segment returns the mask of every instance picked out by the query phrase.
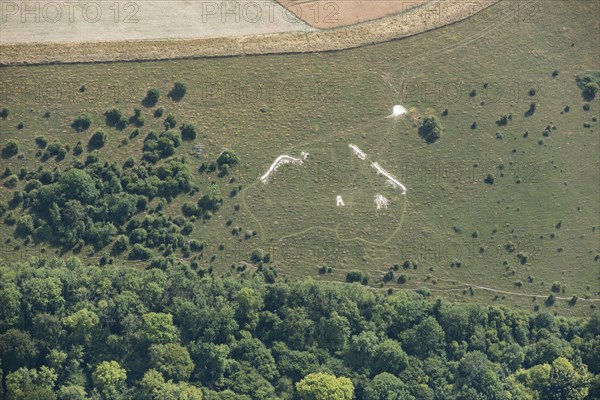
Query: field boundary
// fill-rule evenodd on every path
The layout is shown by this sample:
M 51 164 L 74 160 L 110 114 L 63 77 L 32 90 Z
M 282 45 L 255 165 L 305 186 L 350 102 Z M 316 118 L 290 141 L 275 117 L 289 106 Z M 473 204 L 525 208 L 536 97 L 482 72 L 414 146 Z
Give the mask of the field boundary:
M 0 46 L 0 66 L 87 63 L 125 62 L 130 61 L 153 61 L 171 59 L 185 59 L 255 55 L 288 54 L 339 51 L 392 41 L 432 30 L 464 20 L 499 2 L 501 0 L 476 0 L 468 1 L 442 0 L 434 0 L 417 8 L 413 11 L 350 26 L 321 31 L 281 33 L 219 38 L 114 41 L 100 42 L 48 43 L 9 44 Z

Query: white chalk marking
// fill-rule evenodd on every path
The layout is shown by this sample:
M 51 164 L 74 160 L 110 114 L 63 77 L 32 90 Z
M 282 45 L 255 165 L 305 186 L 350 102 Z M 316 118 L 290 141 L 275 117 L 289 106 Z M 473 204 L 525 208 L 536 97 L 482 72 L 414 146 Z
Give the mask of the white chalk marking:
M 407 113 L 407 111 L 403 106 L 399 105 L 395 105 L 392 110 L 392 114 L 388 117 L 399 117 Z
M 380 194 L 376 194 L 374 200 L 378 210 L 383 208 L 387 210 L 389 203 L 390 205 L 390 201 Z
M 288 155 L 281 155 L 276 159 L 270 167 L 268 171 L 259 179 L 266 184 L 270 175 L 272 174 L 282 165 L 290 163 L 295 164 L 302 164 L 303 162 L 301 159 L 295 158 Z
M 406 187 L 401 183 L 392 175 L 380 166 L 377 162 L 373 162 L 371 165 L 380 173 L 386 177 L 387 177 L 389 182 L 394 186 L 399 187 L 403 190 L 403 194 L 407 193 L 406 192 Z
M 343 201 L 342 196 L 337 195 L 336 200 L 337 206 L 345 206 L 344 202 Z
M 353 144 L 349 144 L 349 146 L 353 151 L 361 160 L 365 160 L 367 156 L 366 155 L 362 150 L 355 145 Z

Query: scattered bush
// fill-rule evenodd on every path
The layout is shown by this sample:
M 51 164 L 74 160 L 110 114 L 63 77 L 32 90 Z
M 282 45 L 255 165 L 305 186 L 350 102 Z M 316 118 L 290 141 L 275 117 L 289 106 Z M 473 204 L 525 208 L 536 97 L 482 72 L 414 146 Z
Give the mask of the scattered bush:
M 18 154 L 19 150 L 19 148 L 18 143 L 12 140 L 10 140 L 3 148 L 1 152 L 3 158 L 8 158 Z
M 147 92 L 145 99 L 143 100 L 143 104 L 147 107 L 151 107 L 155 105 L 158 101 L 160 96 L 160 94 L 159 90 L 155 88 L 150 88 Z
M 5 119 L 3 120 L 7 119 L 8 116 L 10 112 L 11 111 L 7 108 L 2 108 L 2 110 L 0 112 L 0 118 Z
M 600 86 L 600 70 L 596 70 L 592 71 L 588 71 L 583 74 L 576 77 L 576 82 L 579 87 L 582 91 L 582 96 L 586 101 L 590 101 L 594 99 L 598 93 Z
M 583 94 L 587 101 L 588 100 L 593 100 L 596 96 L 597 95 L 600 88 L 599 84 L 595 82 L 590 82 L 585 85 L 583 90 Z
M 173 87 L 169 93 L 168 96 L 175 101 L 180 101 L 185 95 L 187 91 L 187 87 L 185 83 L 178 81 L 176 81 Z
M 551 287 L 551 291 L 555 293 L 560 293 L 562 287 L 560 282 L 554 282 Z
M 101 148 L 106 144 L 107 136 L 103 131 L 97 130 L 91 137 L 88 143 L 88 147 L 91 149 L 96 149 Z
M 41 135 L 36 137 L 35 140 L 36 145 L 40 148 L 43 149 L 46 147 L 48 142 L 45 136 Z
M 83 151 L 83 147 L 81 142 L 78 142 L 74 148 L 73 150 L 73 154 L 76 156 L 80 155 Z
M 507 114 L 509 115 L 502 115 L 499 120 L 495 121 L 498 126 L 503 126 L 507 125 L 510 120 L 512 120 L 512 114 Z
M 250 257 L 250 261 L 255 264 L 256 264 L 262 261 L 265 256 L 263 251 L 260 249 L 257 249 L 253 250 Z
M 78 132 L 82 132 L 88 129 L 91 125 L 91 119 L 88 115 L 84 114 L 82 114 L 82 115 L 75 119 L 71 125 L 74 130 Z
M 175 117 L 171 114 L 169 114 L 166 118 L 164 122 L 164 125 L 166 129 L 171 129 L 175 128 L 177 123 Z
M 438 140 L 441 136 L 444 129 L 441 123 L 437 119 L 436 117 L 426 117 L 423 121 L 422 125 L 419 129 L 419 136 L 429 144 L 431 144 Z
M 183 140 L 187 141 L 191 141 L 195 140 L 197 135 L 194 126 L 189 124 L 183 124 L 181 127 L 181 136 Z

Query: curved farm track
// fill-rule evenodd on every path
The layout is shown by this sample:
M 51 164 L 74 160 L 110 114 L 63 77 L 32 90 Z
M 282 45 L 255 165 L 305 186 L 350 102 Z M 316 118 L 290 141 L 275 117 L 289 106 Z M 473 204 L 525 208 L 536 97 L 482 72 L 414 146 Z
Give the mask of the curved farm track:
M 454 0 L 434 0 L 409 12 L 351 26 L 319 31 L 280 33 L 233 37 L 196 39 L 140 40 L 100 42 L 47 43 L 12 44 L 0 46 L 0 65 L 28 65 L 62 63 L 86 63 L 128 61 L 150 61 L 168 59 L 181 59 L 249 55 L 302 53 L 334 51 L 360 47 L 403 38 L 464 20 L 501 0 L 458 1 Z

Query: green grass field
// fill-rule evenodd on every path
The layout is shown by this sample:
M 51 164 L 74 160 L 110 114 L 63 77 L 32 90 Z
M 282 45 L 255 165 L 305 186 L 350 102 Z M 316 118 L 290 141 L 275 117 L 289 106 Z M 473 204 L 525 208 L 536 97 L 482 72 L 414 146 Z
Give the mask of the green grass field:
M 129 116 L 151 86 L 161 89 L 159 104 L 180 123 L 193 123 L 200 132 L 195 142 L 182 144 L 176 155 L 186 155 L 200 194 L 180 196 L 167 207 L 170 215 L 180 215 L 182 203 L 198 199 L 214 179 L 226 201 L 210 221 L 197 220 L 191 238 L 207 241 L 210 250 L 205 252 L 201 264 L 225 273 L 257 248 L 269 253 L 281 276 L 344 281 L 347 270 L 360 270 L 370 274 L 370 285 L 379 288 L 382 276 L 394 264 L 417 260 L 419 267 L 396 271 L 395 277 L 406 274 L 405 284 L 387 283 L 384 288 L 427 288 L 446 298 L 542 309 L 553 282 L 560 282 L 564 289 L 552 310 L 564 315 L 588 315 L 600 294 L 600 217 L 598 100 L 591 101 L 589 112 L 574 77 L 586 71 L 600 69 L 598 29 L 598 1 L 539 1 L 524 19 L 505 11 L 515 3 L 500 2 L 485 13 L 454 25 L 399 41 L 335 53 L 112 64 L 58 65 L 1 68 L 2 106 L 10 109 L 9 118 L 0 122 L 0 145 L 16 139 L 23 157 L 2 159 L 3 168 L 37 168 L 35 137 L 41 134 L 73 147 L 79 139 L 84 143 L 99 127 L 109 134 L 108 143 L 101 151 L 105 159 L 123 162 L 129 157 L 140 158 L 143 139 L 149 130 L 161 131 L 163 118 L 153 118 L 153 109 L 141 108 L 147 122 L 138 137 L 122 144 L 132 129 L 118 131 L 105 126 L 103 112 L 116 106 Z M 225 148 L 234 151 L 243 163 L 225 178 L 207 177 L 196 171 L 201 162 L 213 162 Z M 354 143 L 409 188 L 405 196 L 385 184 L 385 179 L 352 153 L 347 144 Z M 302 150 L 312 154 L 301 166 L 281 167 L 273 181 L 265 185 L 258 180 L 280 154 L 300 157 Z M 446 129 L 435 144 L 426 144 L 418 135 L 419 118 L 435 115 Z M 2 260 L 9 261 L 40 253 L 43 245 L 18 246 L 23 240 L 14 238 L 8 243 L 3 239 Z M 175 80 L 185 81 L 189 91 L 180 103 L 165 97 Z M 92 116 L 92 128 L 77 134 L 69 124 L 84 111 Z M 392 202 L 387 210 L 376 210 L 373 198 L 379 192 Z M 402 104 L 410 113 L 398 119 L 387 118 L 395 104 Z M 14 227 L 1 224 L 1 237 L 12 238 Z M 199 159 L 190 155 L 194 144 L 202 144 L 203 152 Z M 48 161 L 63 169 L 74 157 L 71 151 L 62 162 Z M 513 115 L 505 127 L 495 123 L 502 115 Z M 2 199 L 11 199 L 13 190 L 1 187 Z M 524 115 L 533 101 L 538 105 L 534 115 Z M 330 274 L 318 275 L 321 265 L 333 268 Z M 241 184 L 242 192 L 230 198 L 229 191 Z M 336 195 L 342 195 L 346 206 L 336 207 Z M 483 182 L 489 173 L 496 179 L 492 185 Z M 240 236 L 231 235 L 232 227 L 242 227 Z M 578 295 L 577 305 L 569 305 L 567 299 Z M 557 127 L 546 136 L 542 133 L 548 125 Z M 245 239 L 244 231 L 257 232 Z M 460 259 L 460 267 L 450 265 Z

